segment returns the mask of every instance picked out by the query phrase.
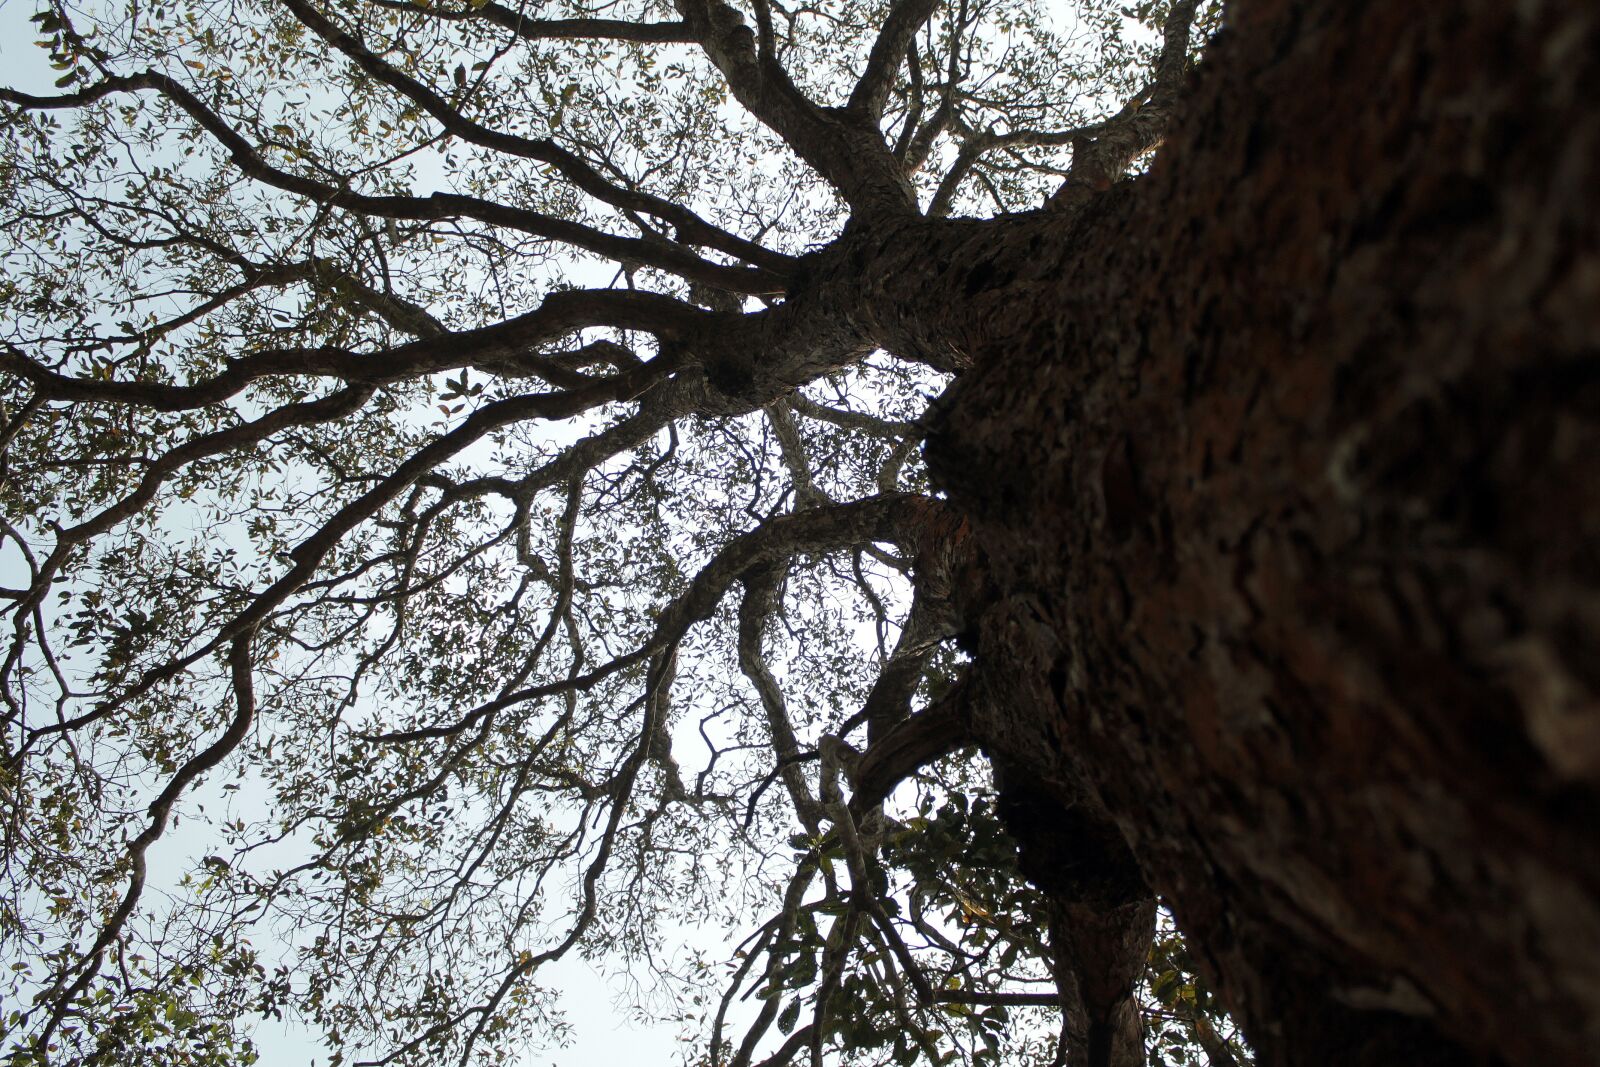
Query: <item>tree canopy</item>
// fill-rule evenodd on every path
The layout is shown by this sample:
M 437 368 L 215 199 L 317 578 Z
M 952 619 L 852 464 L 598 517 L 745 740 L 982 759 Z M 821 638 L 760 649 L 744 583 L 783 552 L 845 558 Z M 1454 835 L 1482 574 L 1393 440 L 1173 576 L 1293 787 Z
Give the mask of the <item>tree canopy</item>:
M 136 0 L 42 7 L 32 20 L 57 82 L 1 89 L 0 588 L 9 621 L 0 667 L 4 731 L 0 1026 L 15 1063 L 247 1061 L 253 1020 L 284 1015 L 316 1030 L 334 1058 L 380 1063 L 508 1061 L 565 1033 L 559 997 L 540 967 L 568 954 L 627 961 L 641 1009 L 676 1019 L 692 1063 L 1061 1063 L 1086 1026 L 1073 1007 L 1078 982 L 1000 818 L 1006 801 L 962 725 L 972 659 L 962 643 L 971 547 L 920 462 L 924 415 L 963 363 L 959 348 L 925 344 L 894 294 L 944 248 L 918 228 L 950 216 L 993 227 L 1043 211 L 1073 212 L 1157 147 L 1221 4 L 1014 0 L 511 3 L 489 0 Z M 1249 1057 L 1164 920 L 1140 996 L 1153 1055 L 1222 1066 Z

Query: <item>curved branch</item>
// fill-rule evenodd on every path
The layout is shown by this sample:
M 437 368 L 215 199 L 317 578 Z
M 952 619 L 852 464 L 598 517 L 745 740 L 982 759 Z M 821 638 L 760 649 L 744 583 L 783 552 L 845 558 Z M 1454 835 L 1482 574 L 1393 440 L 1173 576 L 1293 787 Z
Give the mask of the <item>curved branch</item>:
M 741 669 L 756 690 L 766 718 L 772 751 L 777 758 L 775 774 L 780 776 L 802 823 L 813 836 L 820 834 L 823 810 L 811 791 L 801 767 L 802 755 L 780 687 L 766 663 L 762 650 L 763 629 L 775 609 L 782 572 L 779 567 L 754 568 L 744 576 L 745 593 L 739 608 L 738 656 Z
M 144 830 L 128 844 L 125 856 L 129 868 L 128 883 L 120 903 L 101 927 L 92 947 L 59 973 L 56 982 L 44 999 L 52 1004 L 49 1016 L 37 1039 L 38 1047 L 49 1047 L 53 1035 L 70 1011 L 74 1000 L 85 991 L 99 970 L 107 950 L 120 935 L 145 889 L 147 851 L 164 833 L 174 805 L 192 783 L 227 757 L 245 739 L 255 715 L 255 700 L 251 677 L 249 631 L 242 632 L 232 640 L 229 659 L 236 711 L 222 734 L 210 745 L 181 765 L 148 808 L 149 820 Z
M 423 15 L 447 21 L 481 20 L 495 24 L 530 42 L 550 40 L 615 40 L 636 43 L 691 43 L 696 40 L 685 22 L 665 22 L 643 23 L 620 19 L 588 18 L 545 19 L 531 18 L 492 0 L 485 4 L 456 11 L 446 11 L 398 0 L 371 0 L 376 6 Z
M 775 295 L 783 292 L 782 284 L 765 269 L 727 266 L 711 262 L 665 240 L 622 237 L 559 217 L 461 194 L 434 193 L 426 197 L 363 194 L 277 168 L 267 162 L 254 145 L 183 85 L 164 74 L 148 71 L 133 75 L 108 77 L 78 92 L 45 98 L 0 87 L 0 99 L 24 109 L 50 110 L 77 107 L 123 92 L 154 91 L 173 102 L 229 152 L 233 164 L 245 175 L 271 187 L 342 210 L 384 218 L 431 222 L 460 216 L 563 243 L 616 261 L 647 265 L 740 294 Z
M 916 213 L 916 194 L 884 140 L 875 118 L 855 111 L 822 108 L 800 92 L 769 47 L 758 47 L 757 39 L 737 9 L 722 0 L 677 0 L 677 6 L 710 60 L 724 76 L 734 97 L 754 116 L 773 130 L 795 153 L 834 187 L 857 215 L 868 218 L 894 218 Z
M 919 126 L 915 123 L 920 117 L 920 106 L 914 108 L 907 120 L 905 129 L 894 152 L 908 174 L 918 172 L 927 161 L 936 140 L 956 118 L 958 89 L 962 81 L 961 44 L 969 23 L 968 0 L 960 0 L 956 14 L 952 20 L 944 83 L 941 92 L 939 105 L 928 119 Z
M 659 612 L 652 636 L 637 648 L 586 673 L 560 682 L 521 689 L 480 705 L 452 724 L 376 736 L 377 740 L 403 742 L 445 737 L 473 727 L 486 717 L 514 705 L 592 686 L 601 680 L 637 664 L 682 639 L 693 623 L 711 618 L 728 589 L 753 570 L 800 555 L 830 551 L 876 540 L 893 541 L 905 535 L 936 501 L 914 494 L 889 494 L 788 514 L 771 520 L 729 542 L 695 575 L 686 591 Z
M 918 437 L 921 432 L 914 423 L 883 419 L 869 414 L 825 406 L 797 392 L 789 396 L 789 404 L 795 412 L 809 419 L 827 423 L 841 428 L 862 431 L 872 435 L 893 438 Z
M 622 187 L 606 179 L 587 161 L 548 138 L 528 138 L 492 129 L 466 117 L 438 94 L 375 55 L 353 35 L 341 29 L 304 0 L 280 0 L 298 19 L 343 54 L 375 81 L 395 89 L 433 117 L 446 131 L 468 142 L 503 153 L 547 163 L 584 192 L 616 208 L 653 215 L 677 228 L 679 239 L 727 253 L 781 277 L 793 269 L 794 259 L 715 227 L 685 207 L 654 195 Z M 569 36 L 589 36 L 575 32 Z M 594 20 L 571 20 L 580 23 Z
M 867 64 L 846 105 L 846 110 L 862 114 L 875 122 L 881 117 L 898 69 L 919 30 L 932 15 L 941 0 L 897 0 L 883 21 L 868 58 Z
M 639 390 L 668 358 L 660 356 L 638 370 L 599 382 L 585 390 L 520 396 L 488 404 L 469 415 L 460 426 L 422 448 L 366 492 L 341 508 L 287 555 L 293 565 L 197 649 L 144 672 L 137 681 L 78 716 L 31 730 L 26 741 L 9 759 L 15 765 L 38 738 L 73 731 L 104 718 L 182 672 L 223 645 L 260 625 L 278 606 L 306 584 L 344 536 L 438 466 L 494 430 L 522 421 L 568 417 L 605 401 L 625 397 Z
M 863 818 L 887 797 L 899 783 L 927 764 L 972 743 L 970 697 L 973 687 L 968 679 L 962 678 L 940 699 L 923 711 L 902 720 L 890 727 L 866 749 L 855 770 L 850 808 L 857 819 Z
M 1174 0 L 1163 28 L 1163 42 L 1152 85 L 1142 97 L 1130 101 L 1119 114 L 1102 124 L 1093 136 L 1084 135 L 1073 139 L 1073 158 L 1067 179 L 1048 201 L 1052 208 L 1068 209 L 1081 205 L 1122 177 L 1135 157 L 1161 144 L 1180 97 L 1189 67 L 1189 37 L 1199 0 Z
M 466 366 L 481 366 L 487 369 L 518 368 L 535 375 L 563 373 L 564 368 L 530 352 L 535 347 L 589 326 L 638 330 L 673 338 L 710 318 L 712 314 L 658 294 L 616 290 L 570 290 L 550 293 L 537 309 L 486 327 L 427 337 L 385 350 L 364 353 L 335 348 L 265 350 L 235 358 L 222 373 L 184 385 L 149 382 L 108 381 L 65 375 L 45 367 L 8 344 L 0 343 L 0 369 L 31 382 L 42 399 L 139 405 L 162 411 L 186 410 L 227 399 L 255 380 L 274 375 L 308 375 L 338 378 L 351 383 L 382 384 Z M 616 377 L 639 379 L 636 368 Z

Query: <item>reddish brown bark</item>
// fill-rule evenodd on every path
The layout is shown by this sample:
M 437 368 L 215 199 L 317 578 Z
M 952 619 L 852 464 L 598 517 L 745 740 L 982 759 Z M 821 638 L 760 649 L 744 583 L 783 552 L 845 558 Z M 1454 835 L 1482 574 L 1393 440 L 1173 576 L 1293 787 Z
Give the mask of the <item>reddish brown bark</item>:
M 935 304 L 882 324 L 915 348 L 930 326 L 971 370 L 952 391 L 929 451 L 938 480 L 970 515 L 993 570 L 993 603 L 975 636 L 980 662 L 1034 670 L 976 724 L 991 750 L 1062 799 L 1085 790 L 1115 818 L 1151 886 L 1165 896 L 1267 1064 L 1507 1063 L 1588 1065 L 1600 1042 L 1600 425 L 1600 15 L 1589 2 L 1473 0 L 1449 4 L 1241 0 L 1153 177 L 1099 196 L 1074 218 L 947 233 L 970 253 Z

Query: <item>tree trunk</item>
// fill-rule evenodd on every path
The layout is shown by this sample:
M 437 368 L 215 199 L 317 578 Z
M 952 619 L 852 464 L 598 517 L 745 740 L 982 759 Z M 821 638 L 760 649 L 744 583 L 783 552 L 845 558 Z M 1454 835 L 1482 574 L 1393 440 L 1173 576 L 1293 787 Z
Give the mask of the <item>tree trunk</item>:
M 1145 971 L 1155 927 L 1156 903 L 1118 828 L 1092 797 L 1080 794 L 1068 802 L 1037 789 L 1026 776 L 1014 776 L 999 765 L 1003 817 L 1018 843 L 1021 872 L 1051 899 L 1047 923 L 1066 1038 L 1066 1063 L 1072 1067 L 1145 1067 L 1145 1031 L 1133 991 Z
M 1600 359 L 1600 20 L 1591 0 L 1461 0 L 1455 3 L 1237 0 L 1227 39 L 1218 43 L 1153 175 L 1062 215 L 941 231 L 968 249 L 919 300 L 889 301 L 875 329 L 916 349 L 933 332 L 967 371 L 941 407 L 928 455 L 938 481 L 970 516 L 989 563 L 990 605 L 973 638 L 980 663 L 1028 675 L 1029 698 L 990 702 L 976 727 L 991 751 L 1065 806 L 1086 794 L 1116 822 L 1150 886 L 1169 900 L 1197 955 L 1267 1064 L 1591 1063 L 1600 1044 Z

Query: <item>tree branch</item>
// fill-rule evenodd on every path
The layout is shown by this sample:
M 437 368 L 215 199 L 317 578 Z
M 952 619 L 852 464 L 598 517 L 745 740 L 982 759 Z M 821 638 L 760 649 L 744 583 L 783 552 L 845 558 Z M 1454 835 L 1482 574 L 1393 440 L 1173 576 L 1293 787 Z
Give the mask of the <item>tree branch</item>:
M 970 683 L 964 679 L 959 681 L 940 699 L 923 711 L 902 720 L 887 729 L 863 754 L 854 776 L 851 808 L 860 818 L 882 802 L 899 783 L 923 766 L 971 742 L 969 697 Z
M 399 0 L 371 0 L 375 5 L 393 10 L 410 12 L 448 21 L 482 20 L 497 25 L 530 42 L 553 40 L 615 40 L 636 43 L 692 43 L 695 39 L 685 22 L 665 22 L 643 23 L 620 19 L 588 18 L 543 19 L 532 18 L 492 0 L 482 6 L 453 11 L 442 10 Z
M 1085 134 L 1073 139 L 1073 158 L 1067 179 L 1048 201 L 1051 208 L 1068 209 L 1081 205 L 1121 178 L 1135 157 L 1160 145 L 1179 99 L 1188 72 L 1189 38 L 1198 0 L 1174 0 L 1163 28 L 1163 47 L 1157 61 L 1154 80 L 1141 101 L 1137 96 L 1116 116 L 1102 124 L 1092 136 Z
M 579 189 L 616 208 L 651 215 L 677 227 L 679 239 L 721 251 L 783 277 L 793 268 L 793 259 L 715 227 L 684 206 L 641 191 L 622 187 L 605 178 L 587 161 L 548 138 L 528 138 L 492 129 L 466 117 L 445 99 L 372 53 L 357 37 L 340 28 L 305 0 L 280 0 L 297 18 L 344 55 L 371 78 L 398 91 L 434 118 L 448 132 L 468 142 L 503 153 L 548 164 Z
M 950 125 L 956 116 L 958 91 L 962 80 L 961 44 L 968 25 L 968 0 L 960 0 L 956 13 L 951 22 L 949 53 L 946 60 L 945 81 L 941 91 L 940 102 L 933 115 L 919 127 L 915 127 L 908 116 L 907 128 L 895 153 L 906 173 L 910 174 L 919 171 L 926 162 L 936 140 Z
M 753 568 L 743 578 L 745 592 L 739 610 L 738 652 L 740 667 L 755 689 L 765 714 L 771 747 L 776 758 L 776 773 L 781 777 L 798 817 L 812 836 L 821 833 L 823 811 L 816 797 L 812 794 L 800 765 L 803 757 L 791 723 L 781 688 L 766 664 L 762 651 L 763 630 L 776 606 L 782 570 L 779 566 Z
M 255 380 L 276 375 L 310 375 L 340 378 L 351 383 L 382 384 L 466 366 L 517 368 L 531 374 L 562 373 L 566 369 L 532 353 L 532 349 L 589 326 L 639 330 L 675 338 L 713 316 L 669 297 L 649 293 L 613 290 L 568 290 L 551 293 L 538 308 L 515 318 L 484 327 L 420 339 L 384 350 L 363 353 L 336 348 L 266 350 L 237 357 L 219 374 L 181 386 L 158 382 L 104 380 L 69 376 L 47 368 L 8 344 L 0 343 L 0 368 L 31 382 L 42 399 L 138 405 L 161 411 L 187 410 L 227 399 Z M 615 377 L 638 382 L 637 366 Z M 584 388 L 609 379 L 584 379 Z M 659 373 L 666 366 L 658 362 L 651 364 Z
M 266 185 L 342 210 L 384 218 L 431 221 L 463 217 L 564 243 L 619 262 L 641 263 L 734 292 L 771 295 L 783 292 L 782 284 L 765 269 L 734 267 L 713 263 L 665 240 L 622 237 L 556 216 L 460 194 L 434 193 L 427 197 L 363 194 L 277 168 L 268 163 L 255 146 L 183 85 L 163 74 L 148 71 L 128 76 L 111 76 L 78 92 L 45 98 L 0 87 L 0 99 L 26 109 L 51 110 L 78 107 L 118 93 L 153 90 L 174 103 L 228 151 L 232 162 L 242 173 Z
M 864 413 L 830 407 L 814 401 L 797 391 L 788 398 L 789 405 L 802 416 L 843 428 L 861 431 L 877 436 L 892 438 L 917 437 L 921 432 L 914 423 L 888 420 Z
M 867 64 L 846 105 L 846 111 L 860 114 L 875 123 L 880 119 L 900 65 L 905 58 L 916 34 L 932 15 L 941 0 L 896 0 L 883 21 L 868 58 Z
M 916 201 L 913 189 L 885 143 L 875 120 L 867 121 L 858 113 L 820 108 L 798 89 L 770 49 L 758 49 L 757 39 L 737 10 L 723 0 L 677 0 L 678 7 L 707 56 L 723 75 L 733 95 L 750 113 L 778 134 L 793 151 L 834 186 L 856 214 L 869 218 L 891 218 L 915 213 Z

